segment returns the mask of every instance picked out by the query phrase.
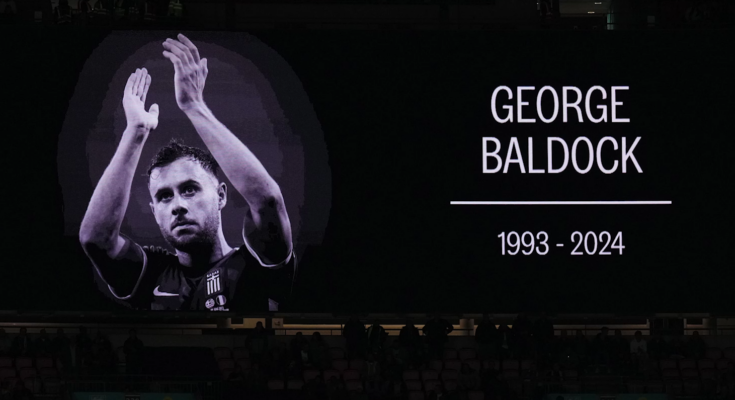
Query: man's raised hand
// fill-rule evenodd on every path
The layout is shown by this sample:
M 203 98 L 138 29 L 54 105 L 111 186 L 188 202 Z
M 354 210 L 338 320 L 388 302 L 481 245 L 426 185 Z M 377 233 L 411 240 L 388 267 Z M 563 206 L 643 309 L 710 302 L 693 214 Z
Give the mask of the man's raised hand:
M 203 91 L 208 71 L 206 58 L 200 59 L 199 53 L 197 47 L 187 38 L 183 34 L 178 34 L 178 40 L 172 39 L 167 39 L 163 44 L 164 50 L 163 55 L 171 61 L 174 66 L 175 72 L 175 90 L 177 103 L 182 111 L 187 111 L 204 104 L 203 97 Z
M 145 109 L 145 102 L 151 81 L 151 77 L 145 68 L 139 69 L 129 77 L 124 91 L 123 104 L 128 127 L 136 129 L 153 130 L 158 126 L 159 108 L 158 104 L 153 104 L 147 112 Z

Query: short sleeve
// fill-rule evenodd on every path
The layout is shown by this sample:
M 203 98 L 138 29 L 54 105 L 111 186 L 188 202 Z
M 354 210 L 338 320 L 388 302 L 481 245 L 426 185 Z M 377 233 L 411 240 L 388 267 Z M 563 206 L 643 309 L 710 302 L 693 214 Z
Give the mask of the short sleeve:
M 99 290 L 105 295 L 117 303 L 130 308 L 141 309 L 146 309 L 150 307 L 152 292 L 152 288 L 157 276 L 156 272 L 163 263 L 162 258 L 168 254 L 164 249 L 141 246 L 122 234 L 125 243 L 119 255 L 114 259 L 102 259 L 102 261 L 92 261 L 95 268 L 95 278 Z

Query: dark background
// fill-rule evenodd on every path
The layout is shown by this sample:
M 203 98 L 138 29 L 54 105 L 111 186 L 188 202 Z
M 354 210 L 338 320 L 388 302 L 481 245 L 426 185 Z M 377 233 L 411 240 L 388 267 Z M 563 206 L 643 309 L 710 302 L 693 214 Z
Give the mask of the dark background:
M 332 209 L 323 245 L 306 248 L 292 310 L 306 312 L 545 311 L 560 312 L 733 312 L 731 244 L 729 193 L 733 181 L 732 152 L 733 72 L 732 33 L 660 31 L 656 32 L 340 32 L 251 32 L 287 60 L 302 82 L 324 131 L 332 177 Z M 2 32 L 3 104 L 3 199 L 4 255 L 0 285 L 3 309 L 38 310 L 114 310 L 113 305 L 96 293 L 90 268 L 73 237 L 63 237 L 63 203 L 56 170 L 57 137 L 81 69 L 87 57 L 106 35 L 104 31 L 17 29 Z M 564 137 L 569 144 L 580 135 L 596 141 L 606 135 L 642 139 L 634 152 L 645 173 L 577 174 L 570 165 L 565 173 L 555 175 L 501 174 L 482 174 L 481 137 L 497 136 L 505 146 L 509 136 L 520 136 L 523 153 L 528 135 L 543 143 L 548 135 Z M 498 85 L 554 86 L 573 85 L 585 91 L 592 85 L 628 85 L 622 116 L 632 118 L 629 124 L 498 124 L 491 119 L 490 96 Z M 583 207 L 450 207 L 450 200 L 673 200 L 673 206 Z M 623 231 L 625 248 L 623 256 L 569 256 L 572 231 Z M 499 232 L 547 231 L 552 249 L 548 256 L 500 256 Z M 565 241 L 563 250 L 552 244 Z M 535 97 L 529 97 L 532 112 Z

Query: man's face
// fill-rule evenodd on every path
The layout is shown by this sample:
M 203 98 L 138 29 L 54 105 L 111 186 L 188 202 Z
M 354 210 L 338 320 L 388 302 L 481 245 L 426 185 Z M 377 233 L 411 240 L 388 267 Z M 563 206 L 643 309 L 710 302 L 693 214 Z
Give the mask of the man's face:
M 220 225 L 220 211 L 226 203 L 226 188 L 224 183 L 217 183 L 215 178 L 196 161 L 186 158 L 181 158 L 166 166 L 154 169 L 151 173 L 149 184 L 149 191 L 152 198 L 151 208 L 162 234 L 169 244 L 178 250 L 186 252 L 191 252 L 203 248 L 210 248 L 214 245 Z

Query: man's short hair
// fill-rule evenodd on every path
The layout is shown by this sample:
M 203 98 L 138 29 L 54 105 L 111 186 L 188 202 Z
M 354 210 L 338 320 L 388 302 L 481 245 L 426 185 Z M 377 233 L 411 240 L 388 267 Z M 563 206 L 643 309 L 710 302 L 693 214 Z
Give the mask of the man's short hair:
M 219 165 L 215 159 L 208 151 L 195 147 L 184 145 L 180 139 L 172 138 L 168 145 L 159 149 L 158 153 L 155 155 L 147 172 L 150 181 L 151 174 L 154 169 L 163 167 L 168 165 L 179 159 L 186 158 L 190 159 L 199 163 L 202 168 L 210 173 L 219 181 L 218 176 Z

